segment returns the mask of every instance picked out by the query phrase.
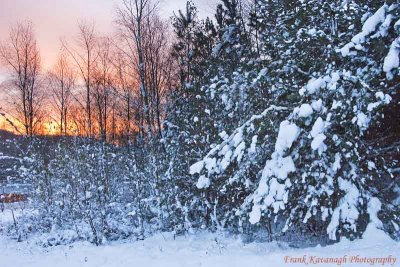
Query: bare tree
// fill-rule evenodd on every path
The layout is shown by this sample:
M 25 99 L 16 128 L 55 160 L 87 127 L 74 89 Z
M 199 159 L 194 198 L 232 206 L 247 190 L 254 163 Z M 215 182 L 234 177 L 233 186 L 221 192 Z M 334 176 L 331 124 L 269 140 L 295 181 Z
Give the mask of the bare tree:
M 79 71 L 82 80 L 83 80 L 85 88 L 85 104 L 87 124 L 87 129 L 86 133 L 88 137 L 93 135 L 92 126 L 91 100 L 92 82 L 92 74 L 94 66 L 98 56 L 97 47 L 97 37 L 95 33 L 94 26 L 93 24 L 85 23 L 80 23 L 79 26 L 79 32 L 78 37 L 75 41 L 76 48 L 69 45 L 64 41 L 62 41 L 63 45 L 65 49 L 70 55 L 75 63 Z
M 118 98 L 121 103 L 121 118 L 123 122 L 123 135 L 126 139 L 128 147 L 131 143 L 131 136 L 133 133 L 134 126 L 133 123 L 134 101 L 135 93 L 133 89 L 136 87 L 135 81 L 136 79 L 131 75 L 133 74 L 130 70 L 129 61 L 126 55 L 120 48 L 116 48 L 112 55 L 112 60 L 114 77 L 114 81 L 113 85 L 114 93 Z
M 112 45 L 110 37 L 104 37 L 98 40 L 98 55 L 95 67 L 93 78 L 94 83 L 93 86 L 93 94 L 96 107 L 98 122 L 99 130 L 99 134 L 103 141 L 107 139 L 107 125 L 109 114 L 109 106 L 112 106 L 112 96 L 111 92 L 112 84 L 112 64 L 111 60 L 112 54 Z
M 146 86 L 146 69 L 143 44 L 144 38 L 144 26 L 147 18 L 152 15 L 156 7 L 150 0 L 122 0 L 122 4 L 118 11 L 118 23 L 122 30 L 124 38 L 127 41 L 132 53 L 131 60 L 135 61 L 136 69 L 138 70 L 140 82 L 140 89 L 143 105 L 143 111 L 145 119 L 147 137 L 149 142 L 152 143 L 152 133 L 150 109 L 150 102 L 148 89 Z
M 39 51 L 31 23 L 19 23 L 11 28 L 7 42 L 0 45 L 0 59 L 5 65 L 9 67 L 11 77 L 8 84 L 10 85 L 10 95 L 15 106 L 17 114 L 16 119 L 23 125 L 26 135 L 33 136 L 40 120 L 40 109 L 44 95 L 40 93 L 39 81 L 41 66 L 41 60 Z
M 169 40 L 170 34 L 168 24 L 155 15 L 147 17 L 145 21 L 143 44 L 144 58 L 146 66 L 146 87 L 148 88 L 150 100 L 150 107 L 152 122 L 160 138 L 162 138 L 162 129 L 161 125 L 162 117 L 162 102 L 170 85 L 172 67 L 173 60 L 170 53 L 170 44 Z
M 69 109 L 71 102 L 72 95 L 72 91 L 75 85 L 76 78 L 74 73 L 71 68 L 70 64 L 65 53 L 61 53 L 55 65 L 49 73 L 50 89 L 51 87 L 54 106 L 58 114 L 60 134 L 63 135 L 67 135 L 68 127 L 68 121 Z

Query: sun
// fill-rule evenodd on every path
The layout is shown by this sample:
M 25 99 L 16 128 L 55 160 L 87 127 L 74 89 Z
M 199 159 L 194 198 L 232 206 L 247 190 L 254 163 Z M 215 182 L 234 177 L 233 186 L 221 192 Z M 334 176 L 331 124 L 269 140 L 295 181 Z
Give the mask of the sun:
M 52 121 L 49 121 L 44 123 L 43 132 L 44 135 L 54 135 L 58 134 L 58 130 L 59 131 L 56 123 Z

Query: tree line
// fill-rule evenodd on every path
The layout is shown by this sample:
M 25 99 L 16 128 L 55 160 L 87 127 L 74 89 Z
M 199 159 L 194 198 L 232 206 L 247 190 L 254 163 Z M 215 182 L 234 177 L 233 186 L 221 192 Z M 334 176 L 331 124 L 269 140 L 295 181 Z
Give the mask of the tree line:
M 138 139 L 149 141 L 154 137 L 160 137 L 165 110 L 166 96 L 175 86 L 175 61 L 171 55 L 171 41 L 173 37 L 167 21 L 158 16 L 158 6 L 147 1 L 123 1 L 116 13 L 116 33 L 107 37 L 97 33 L 94 23 L 82 22 L 78 25 L 77 35 L 69 40 L 61 39 L 60 53 L 54 66 L 49 71 L 43 70 L 40 51 L 34 32 L 33 25 L 29 22 L 18 23 L 11 28 L 8 37 L 2 43 L 0 51 L 1 62 L 9 69 L 8 78 L 2 87 L 8 102 L 3 104 L 3 111 L 15 125 L 21 133 L 29 136 L 46 133 L 46 124 L 53 123 L 47 131 L 59 135 L 75 135 L 98 138 L 104 140 L 128 143 Z

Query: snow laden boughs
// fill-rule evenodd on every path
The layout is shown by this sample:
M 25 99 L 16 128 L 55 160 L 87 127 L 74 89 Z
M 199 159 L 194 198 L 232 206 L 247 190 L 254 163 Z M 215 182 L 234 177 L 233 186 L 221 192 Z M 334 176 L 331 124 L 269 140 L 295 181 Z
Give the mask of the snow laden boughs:
M 392 43 L 389 50 L 388 54 L 385 58 L 383 66 L 383 70 L 386 74 L 389 80 L 393 79 L 393 73 L 391 72 L 398 70 L 399 66 L 400 45 L 400 37 L 397 37 Z M 398 26 L 397 29 L 399 29 L 400 24 L 396 26 Z M 399 32 L 398 30 L 396 31 Z
M 347 141 L 349 132 L 358 133 L 365 129 L 365 120 L 354 128 L 353 119 L 358 119 L 363 112 L 353 107 L 358 106 L 366 108 L 369 103 L 360 103 L 359 98 L 361 94 L 348 89 L 353 88 L 354 78 L 347 72 L 332 71 L 330 75 L 311 79 L 299 92 L 308 103 L 304 103 L 294 109 L 288 120 L 281 122 L 279 133 L 275 145 L 275 151 L 265 165 L 258 188 L 253 195 L 249 198 L 253 204 L 250 216 L 250 223 L 259 223 L 263 212 L 267 217 L 276 217 L 280 215 L 287 220 L 284 231 L 299 222 L 307 223 L 310 218 L 316 217 L 323 222 L 331 218 L 331 222 L 327 228 L 331 238 L 336 239 L 335 235 L 341 222 L 356 233 L 355 225 L 358 218 L 362 195 L 358 191 L 356 184 L 358 179 L 355 166 L 358 156 L 358 145 Z M 354 163 L 349 161 L 354 158 Z
M 272 106 L 258 115 L 253 116 L 246 123 L 235 130 L 234 133 L 227 137 L 225 131 L 220 134 L 221 138 L 226 139 L 222 143 L 213 148 L 204 159 L 190 166 L 190 175 L 205 173 L 205 175 L 200 175 L 197 185 L 198 189 L 206 188 L 211 185 L 208 177 L 212 176 L 214 174 L 223 174 L 230 164 L 234 162 L 238 164 L 241 162 L 246 153 L 250 155 L 254 154 L 258 136 L 255 133 L 254 123 L 265 118 L 270 112 L 275 111 L 286 110 L 286 108 L 280 107 Z M 246 139 L 250 139 L 252 141 L 246 144 Z
M 250 198 L 253 204 L 249 217 L 252 224 L 259 222 L 263 213 L 268 217 L 276 217 L 280 215 L 287 220 L 283 232 L 300 222 L 306 223 L 311 219 L 327 223 L 326 230 L 331 239 L 337 239 L 336 233 L 347 234 L 351 236 L 357 236 L 362 229 L 358 229 L 364 216 L 368 214 L 366 207 L 369 195 L 361 167 L 364 153 L 368 152 L 360 139 L 374 117 L 376 111 L 381 105 L 390 103 L 391 96 L 380 92 L 375 93 L 358 82 L 358 78 L 349 71 L 331 71 L 331 74 L 311 79 L 299 92 L 305 102 L 294 109 L 288 120 L 282 121 L 275 146 L 275 151 L 265 165 L 258 188 Z
M 241 229 L 242 222 L 246 220 L 246 215 L 241 208 L 244 198 L 253 191 L 260 165 L 264 160 L 265 154 L 272 149 L 270 145 L 272 141 L 270 138 L 274 134 L 268 131 L 275 128 L 271 125 L 274 117 L 283 117 L 287 115 L 286 108 L 274 106 L 271 106 L 258 115 L 254 115 L 229 135 L 221 131 L 220 136 L 223 141 L 212 149 L 205 158 L 191 165 L 190 169 L 190 173 L 198 177 L 196 187 L 203 192 L 202 197 L 212 214 L 211 219 L 212 223 L 215 227 L 219 227 L 238 224 L 237 226 Z
M 368 218 L 367 204 L 370 196 L 365 182 L 369 177 L 364 176 L 361 168 L 366 150 L 360 139 L 374 117 L 379 106 L 390 103 L 391 97 L 381 92 L 374 92 L 349 71 L 332 71 L 328 74 L 312 79 L 298 91 L 303 103 L 293 109 L 282 122 L 270 122 L 268 126 L 279 125 L 274 147 L 261 172 L 256 172 L 258 185 L 253 193 L 246 196 L 237 215 L 244 214 L 251 205 L 251 211 L 248 215 L 250 223 L 255 224 L 261 221 L 262 216 L 276 220 L 280 218 L 286 220 L 283 232 L 301 223 L 306 224 L 309 220 L 320 221 L 331 239 L 336 239 L 338 233 L 352 237 L 358 236 L 366 226 L 365 218 Z M 246 165 L 241 161 L 251 161 L 252 157 L 247 157 L 261 144 L 256 139 L 264 140 L 266 136 L 261 136 L 255 126 L 254 120 L 266 120 L 265 115 L 276 107 L 268 109 L 259 116 L 254 116 L 227 138 L 225 132 L 221 135 L 225 140 L 210 151 L 204 159 L 192 165 L 189 174 L 200 174 L 196 186 L 200 189 L 206 189 L 214 186 L 212 181 L 224 176 L 228 167 L 237 168 L 237 171 L 228 170 L 231 176 L 226 177 L 230 183 L 236 180 L 240 167 Z M 267 118 L 273 121 L 279 119 L 279 116 Z
M 400 43 L 399 35 L 400 33 L 400 6 L 396 3 L 389 5 L 386 3 L 381 7 L 364 22 L 361 32 L 354 36 L 349 43 L 348 43 L 340 49 L 341 54 L 346 57 L 347 56 L 357 55 L 357 51 L 368 52 L 371 48 L 369 47 L 373 40 L 374 39 L 388 38 L 391 30 L 398 36 L 391 43 L 386 56 L 383 62 L 383 70 L 386 74 L 387 80 L 392 80 L 394 76 L 393 75 L 398 72 L 399 65 Z
M 254 65 L 244 62 L 233 69 L 232 76 L 221 73 L 211 80 L 211 84 L 204 87 L 213 100 L 209 109 L 214 111 L 213 117 L 217 118 L 216 126 L 223 141 L 217 145 L 213 144 L 208 155 L 191 166 L 189 173 L 198 179 L 192 185 L 201 191 L 216 224 L 245 227 L 265 226 L 271 234 L 271 222 L 277 237 L 288 231 L 297 232 L 305 228 L 335 240 L 343 236 L 354 238 L 361 236 L 367 226 L 380 212 L 376 209 L 372 212 L 369 203 L 378 196 L 376 186 L 381 177 L 393 177 L 384 159 L 375 155 L 374 147 L 366 143 L 365 138 L 369 129 L 383 118 L 383 107 L 390 105 L 395 94 L 398 63 L 398 5 L 383 4 L 375 10 L 366 6 L 362 8 L 355 3 L 330 4 L 317 2 L 303 3 L 298 10 L 292 5 L 259 0 L 256 6 L 276 10 L 276 17 L 265 17 L 262 11 L 254 14 L 262 37 L 258 41 L 259 55 L 264 61 L 250 58 L 247 62 L 259 62 Z M 258 114 L 256 109 L 260 103 L 284 107 L 280 112 L 254 119 L 251 114 Z M 391 203 L 380 198 L 381 205 L 373 205 L 389 211 L 385 225 L 398 225 L 398 218 Z M 228 92 L 245 92 L 245 112 L 230 112 L 240 98 Z M 307 14 L 308 19 L 298 18 L 297 23 L 287 24 L 293 14 Z M 232 120 L 242 120 L 244 116 L 251 119 L 232 129 Z M 274 38 L 264 32 L 281 32 Z M 376 51 L 377 46 L 386 51 Z M 251 94 L 257 90 L 263 94 Z M 363 16 L 364 11 L 373 11 Z M 268 99 L 257 96 L 268 95 Z M 345 14 L 345 20 L 338 19 Z M 357 23 L 361 18 L 362 26 Z
M 353 37 L 352 40 L 341 49 L 342 56 L 346 56 L 351 53 L 353 54 L 357 54 L 356 51 L 351 51 L 351 49 L 361 50 L 366 49 L 362 45 L 367 42 L 369 38 L 374 38 L 383 37 L 387 35 L 389 26 L 394 16 L 388 14 L 389 8 L 387 4 L 378 9 L 378 11 L 366 20 L 362 27 L 362 31 Z
M 290 149 L 293 143 L 298 137 L 300 130 L 296 125 L 286 120 L 281 122 L 274 152 L 271 156 L 271 159 L 266 162 L 258 188 L 252 197 L 254 205 L 250 214 L 250 222 L 253 224 L 259 222 L 261 217 L 261 211 L 269 207 L 272 207 L 275 214 L 279 212 L 279 210 L 284 210 L 285 206 L 288 202 L 288 193 L 291 186 L 290 178 L 288 180 L 288 175 L 296 171 L 293 160 L 291 155 L 285 156 L 285 152 Z

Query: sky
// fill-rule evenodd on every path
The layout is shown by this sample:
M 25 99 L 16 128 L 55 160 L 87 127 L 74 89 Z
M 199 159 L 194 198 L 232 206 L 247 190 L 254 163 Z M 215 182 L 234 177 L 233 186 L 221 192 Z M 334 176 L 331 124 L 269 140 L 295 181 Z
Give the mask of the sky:
M 94 22 L 97 31 L 104 34 L 112 31 L 116 10 L 119 0 L 0 0 L 0 42 L 7 38 L 10 26 L 21 21 L 32 21 L 36 36 L 41 53 L 43 65 L 45 69 L 50 68 L 55 62 L 61 46 L 60 42 L 60 38 L 69 39 L 77 35 L 77 24 L 82 21 Z M 161 0 L 159 7 L 161 15 L 165 18 L 171 17 L 173 11 L 184 8 L 186 4 L 186 0 Z M 198 6 L 200 17 L 212 16 L 214 8 L 217 0 L 196 0 L 192 1 Z M 0 67 L 0 79 L 5 70 Z
M 18 22 L 31 21 L 40 51 L 44 71 L 49 70 L 55 63 L 60 51 L 61 45 L 60 39 L 71 40 L 77 35 L 78 29 L 78 23 L 83 21 L 94 22 L 97 33 L 102 34 L 112 33 L 115 26 L 116 11 L 118 4 L 121 0 L 0 0 L 0 42 L 4 42 L 8 38 L 10 27 Z M 186 0 L 158 0 L 160 14 L 163 18 L 168 19 L 173 15 L 173 11 L 186 8 Z M 192 0 L 198 8 L 200 17 L 213 16 L 216 4 L 218 0 Z M 7 71 L 5 67 L 0 64 L 0 89 L 2 84 L 7 78 Z M 7 104 L 5 91 L 0 90 L 0 110 Z M 4 128 L 5 120 L 0 115 L 0 128 Z

